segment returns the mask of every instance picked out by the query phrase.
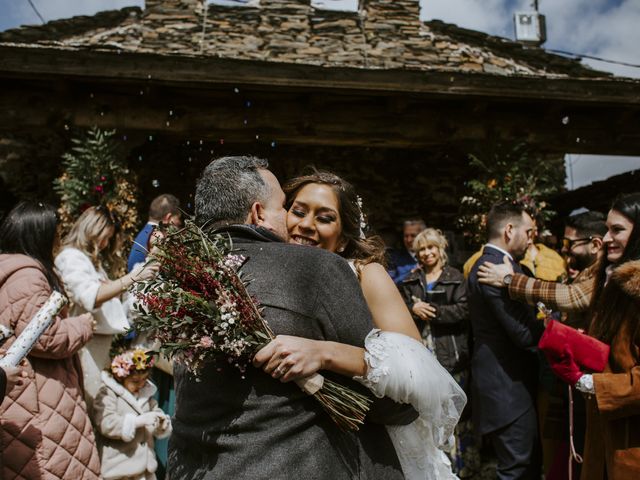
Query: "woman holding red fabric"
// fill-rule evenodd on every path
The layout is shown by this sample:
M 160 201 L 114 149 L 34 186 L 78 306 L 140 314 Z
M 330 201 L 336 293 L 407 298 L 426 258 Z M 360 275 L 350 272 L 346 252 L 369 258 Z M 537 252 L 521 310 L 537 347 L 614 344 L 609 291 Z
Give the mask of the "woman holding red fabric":
M 603 260 L 596 280 L 597 284 L 591 304 L 592 314 L 589 334 L 611 346 L 608 364 L 603 373 L 586 374 L 580 370 L 570 353 L 566 352 L 562 358 L 549 358 L 552 368 L 557 375 L 587 395 L 587 427 L 581 480 L 623 480 L 640 478 L 640 192 L 619 197 L 614 203 L 607 217 L 608 232 L 603 239 L 606 249 L 606 256 Z

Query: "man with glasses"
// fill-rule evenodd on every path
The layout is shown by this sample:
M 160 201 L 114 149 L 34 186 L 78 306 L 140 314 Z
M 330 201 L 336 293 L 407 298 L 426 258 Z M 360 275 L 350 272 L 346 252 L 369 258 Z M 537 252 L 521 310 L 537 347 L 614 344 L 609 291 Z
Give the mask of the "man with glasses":
M 514 272 L 509 262 L 496 265 L 487 262 L 479 268 L 478 275 L 479 282 L 497 287 L 508 288 L 509 298 L 533 305 L 541 301 L 548 309 L 568 312 L 567 323 L 576 328 L 586 329 L 588 322 L 587 312 L 594 289 L 594 281 L 598 262 L 604 252 L 602 239 L 607 231 L 604 215 L 600 212 L 588 211 L 569 217 L 566 222 L 562 250 L 567 259 L 568 267 L 579 272 L 570 284 L 539 280 Z
M 588 310 L 594 290 L 598 265 L 604 251 L 602 239 L 607 231 L 605 215 L 598 212 L 588 211 L 569 217 L 566 222 L 564 236 L 562 240 L 562 252 L 567 259 L 567 268 L 578 272 L 576 276 L 567 284 L 536 279 L 514 272 L 509 262 L 496 265 L 486 263 L 478 268 L 478 281 L 496 287 L 506 287 L 510 298 L 524 303 L 535 304 L 542 301 L 549 309 L 567 312 L 565 322 L 575 328 L 587 330 L 589 321 Z M 541 415 L 547 420 L 541 426 L 544 449 L 548 467 L 550 463 L 567 464 L 568 448 L 558 448 L 558 441 L 567 443 L 566 433 L 558 435 L 553 427 L 546 433 L 546 425 L 553 426 L 553 418 L 564 418 L 561 424 L 566 425 L 568 412 L 565 387 L 558 391 L 552 384 L 547 384 L 545 391 L 548 399 L 543 401 L 544 393 L 539 400 L 546 405 Z M 586 409 L 581 395 L 574 395 L 574 444 L 578 455 L 583 453 Z M 548 409 L 552 404 L 557 405 L 559 401 L 561 406 L 556 408 L 555 415 L 550 414 Z M 579 477 L 579 468 L 575 473 Z M 551 421 L 546 415 L 551 415 Z

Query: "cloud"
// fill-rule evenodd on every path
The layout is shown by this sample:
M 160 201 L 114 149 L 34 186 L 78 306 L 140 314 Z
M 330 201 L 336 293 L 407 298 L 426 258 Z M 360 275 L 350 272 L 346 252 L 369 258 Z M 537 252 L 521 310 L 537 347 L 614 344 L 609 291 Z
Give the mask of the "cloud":
M 511 1 L 503 0 L 421 0 L 421 18 L 426 19 L 439 19 L 449 23 L 453 23 L 462 27 L 481 31 L 503 36 L 510 36 L 513 30 L 511 17 L 513 12 L 510 8 Z
M 640 43 L 640 2 L 636 0 L 544 0 L 539 3 L 539 10 L 546 16 L 547 36 L 546 48 L 566 51 L 578 54 L 586 54 L 614 60 L 637 64 L 640 60 L 637 47 Z M 422 15 L 423 19 L 438 19 L 461 26 L 513 39 L 513 12 L 530 10 L 531 0 L 421 0 Z M 611 72 L 615 74 L 640 78 L 640 69 L 591 60 L 585 60 L 586 64 L 598 69 Z

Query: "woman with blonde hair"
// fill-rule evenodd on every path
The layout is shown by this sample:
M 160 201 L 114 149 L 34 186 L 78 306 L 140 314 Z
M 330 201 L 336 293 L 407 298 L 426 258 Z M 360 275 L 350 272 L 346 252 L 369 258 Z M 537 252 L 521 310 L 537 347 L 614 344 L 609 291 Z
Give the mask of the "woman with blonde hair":
M 84 380 L 85 398 L 90 407 L 100 385 L 100 372 L 109 364 L 109 349 L 114 335 L 126 331 L 129 326 L 126 309 L 122 302 L 122 296 L 134 283 L 152 278 L 156 273 L 158 268 L 157 264 L 140 265 L 131 272 L 114 280 L 110 280 L 105 270 L 105 265 L 113 265 L 118 249 L 121 244 L 119 233 L 120 226 L 114 214 L 105 207 L 100 206 L 88 208 L 81 214 L 62 243 L 62 248 L 55 260 L 55 264 L 65 285 L 66 290 L 73 303 L 71 314 L 76 315 L 86 312 L 91 312 L 96 322 L 95 334 L 92 339 L 80 352 Z
M 427 228 L 414 239 L 413 248 L 418 258 L 418 268 L 407 276 L 400 285 L 403 296 L 421 333 L 424 344 L 436 357 L 440 363 L 454 378 L 463 389 L 468 390 L 469 376 L 469 324 L 466 288 L 462 273 L 448 264 L 447 239 L 439 229 Z M 455 447 L 451 453 L 454 471 L 463 478 L 472 474 L 480 467 L 480 460 L 470 420 L 463 420 L 458 423 L 455 433 Z

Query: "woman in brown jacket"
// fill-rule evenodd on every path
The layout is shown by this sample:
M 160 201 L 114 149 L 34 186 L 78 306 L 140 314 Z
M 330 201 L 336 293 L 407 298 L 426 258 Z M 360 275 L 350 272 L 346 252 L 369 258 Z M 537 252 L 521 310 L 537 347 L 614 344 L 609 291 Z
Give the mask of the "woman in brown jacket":
M 640 192 L 619 197 L 614 203 L 607 217 L 608 232 L 603 239 L 606 249 L 606 257 L 602 262 L 592 303 L 592 316 L 589 333 L 611 346 L 608 364 L 603 373 L 584 374 L 569 355 L 555 361 L 551 368 L 563 379 L 587 394 L 587 429 L 584 452 L 584 463 L 581 476 L 582 480 L 634 480 L 640 478 Z
M 35 344 L 27 358 L 27 365 L 23 368 L 29 375 L 5 397 L 0 407 L 2 469 L 1 476 L 4 480 L 15 479 L 99 479 L 100 465 L 93 432 L 82 395 L 81 374 L 77 352 L 92 336 L 93 320 L 90 313 L 76 317 L 66 318 L 58 316 Z M 53 268 L 53 249 L 56 238 L 56 211 L 50 206 L 22 202 L 11 211 L 0 227 L 0 323 L 14 332 L 3 347 L 7 348 L 24 329 L 54 289 L 62 292 L 61 284 Z

